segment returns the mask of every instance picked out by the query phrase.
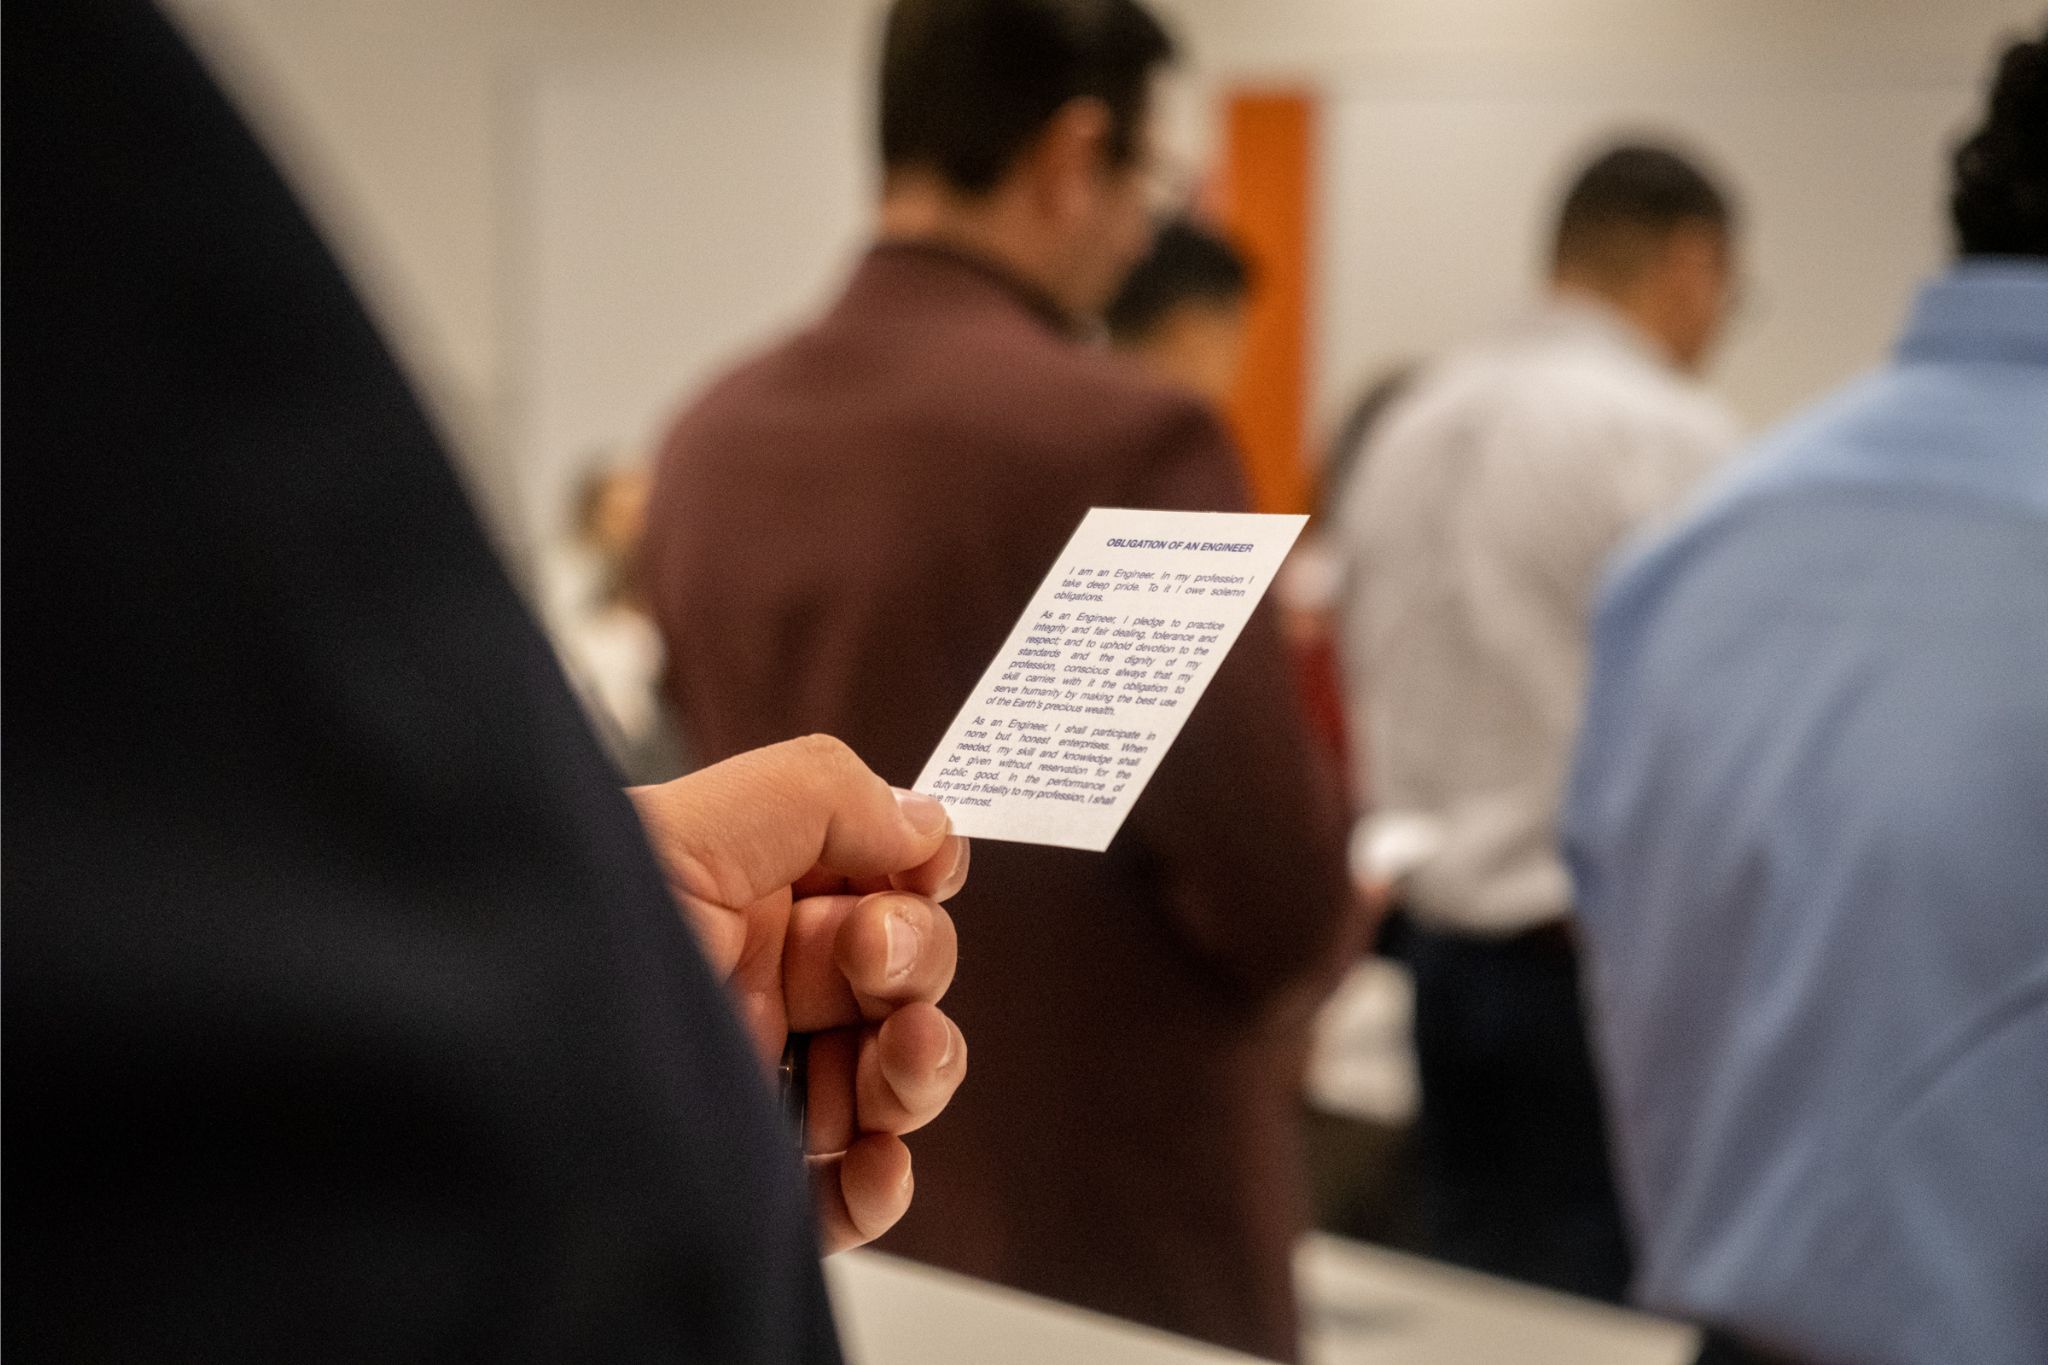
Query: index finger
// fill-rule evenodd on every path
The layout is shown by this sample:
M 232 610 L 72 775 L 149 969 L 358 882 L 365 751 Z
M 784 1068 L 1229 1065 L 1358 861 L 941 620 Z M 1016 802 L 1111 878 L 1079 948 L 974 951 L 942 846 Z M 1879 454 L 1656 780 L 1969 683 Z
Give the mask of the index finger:
M 892 789 L 837 738 L 814 735 L 738 755 L 670 783 L 635 789 L 630 793 L 669 865 L 700 893 L 728 905 L 747 905 L 818 870 L 848 878 L 884 878 L 918 869 L 933 861 L 946 843 L 951 822 L 943 806 L 929 796 Z

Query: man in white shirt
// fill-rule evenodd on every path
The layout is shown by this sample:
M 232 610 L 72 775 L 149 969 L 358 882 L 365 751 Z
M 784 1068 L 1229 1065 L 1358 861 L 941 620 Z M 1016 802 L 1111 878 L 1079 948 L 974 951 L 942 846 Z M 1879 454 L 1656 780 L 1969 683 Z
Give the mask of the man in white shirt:
M 1622 146 L 1593 161 L 1570 189 L 1559 216 L 1548 299 L 1531 317 L 1432 366 L 1375 432 L 1338 513 L 1351 565 L 1343 630 L 1352 723 L 1371 759 L 1370 787 L 1383 813 L 1423 817 L 1436 836 L 1400 889 L 1411 925 L 1423 1098 L 1420 1140 L 1432 1251 L 1460 1263 L 1598 1297 L 1620 1299 L 1629 1266 L 1580 1011 L 1569 880 L 1557 848 L 1557 815 L 1582 701 L 1591 603 L 1607 560 L 1626 538 L 1673 513 L 1737 440 L 1733 418 L 1694 383 L 1731 301 L 1734 219 L 1726 196 L 1689 161 L 1658 147 Z

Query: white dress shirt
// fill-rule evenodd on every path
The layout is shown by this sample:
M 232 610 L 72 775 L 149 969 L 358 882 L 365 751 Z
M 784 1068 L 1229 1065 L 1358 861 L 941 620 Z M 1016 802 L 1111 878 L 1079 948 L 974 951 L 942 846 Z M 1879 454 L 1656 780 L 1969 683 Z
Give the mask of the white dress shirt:
M 1406 901 L 1423 924 L 1460 932 L 1505 936 L 1558 919 L 1570 911 L 1570 882 L 1557 849 L 1557 817 L 1586 683 L 1588 621 L 1603 569 L 1624 540 L 1673 514 L 1738 439 L 1728 410 L 1671 367 L 1653 342 L 1618 313 L 1591 298 L 1562 295 L 1511 329 L 1434 364 L 1373 433 L 1337 515 L 1349 563 L 1340 632 L 1354 731 L 1368 736 L 1369 789 L 1381 812 L 1430 818 L 1442 836 L 1408 878 Z

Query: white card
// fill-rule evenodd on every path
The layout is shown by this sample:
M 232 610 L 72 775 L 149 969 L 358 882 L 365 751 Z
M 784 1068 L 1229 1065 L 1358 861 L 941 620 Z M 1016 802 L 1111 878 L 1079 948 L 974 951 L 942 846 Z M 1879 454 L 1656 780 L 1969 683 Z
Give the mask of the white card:
M 914 785 L 948 807 L 956 834 L 1100 851 L 1108 846 L 1272 581 L 1307 519 L 1303 516 L 1094 508 L 1087 513 Z

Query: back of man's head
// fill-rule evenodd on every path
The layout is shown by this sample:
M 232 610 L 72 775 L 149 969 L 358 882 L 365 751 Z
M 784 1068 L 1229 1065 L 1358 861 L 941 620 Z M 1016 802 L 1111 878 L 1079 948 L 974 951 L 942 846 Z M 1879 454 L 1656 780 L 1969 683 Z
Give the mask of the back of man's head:
M 1555 273 L 1611 290 L 1625 289 L 1638 275 L 1654 264 L 1675 231 L 1704 230 L 1724 235 L 1731 232 L 1734 214 L 1727 194 L 1691 160 L 1668 148 L 1630 143 L 1609 149 L 1586 166 L 1568 190 L 1559 214 L 1552 252 Z
M 1966 256 L 1990 255 L 2048 257 L 2048 32 L 2040 37 L 2015 44 L 2003 54 L 1993 83 L 1985 123 L 1956 150 L 1951 208 L 1960 252 Z
M 1250 272 L 1242 256 L 1223 236 L 1186 218 L 1175 218 L 1159 226 L 1149 253 L 1134 267 L 1103 316 L 1113 340 L 1126 345 L 1140 344 L 1159 330 L 1174 314 L 1186 309 L 1233 312 L 1242 307 L 1250 287 Z
M 1250 271 L 1244 259 L 1224 237 L 1188 219 L 1175 218 L 1158 227 L 1151 251 L 1137 263 L 1103 314 L 1113 341 L 1158 373 L 1221 408 L 1230 401 L 1244 354 Z
M 1062 107 L 1079 98 L 1099 99 L 1111 115 L 1108 150 L 1113 161 L 1131 160 L 1145 115 L 1151 74 L 1173 57 L 1172 41 L 1157 21 L 1134 0 L 896 0 L 886 21 L 881 68 L 880 137 L 884 171 L 916 169 L 936 175 L 958 192 L 972 196 L 990 192 Z

